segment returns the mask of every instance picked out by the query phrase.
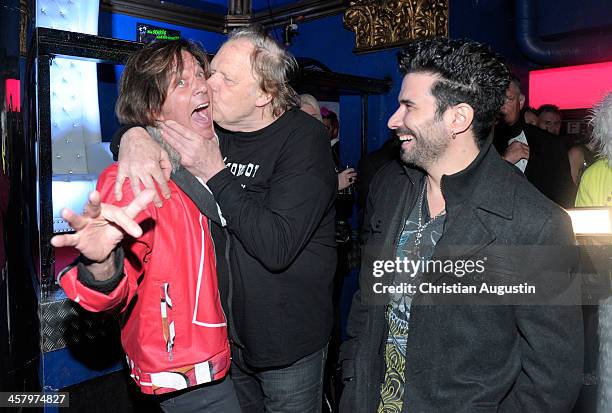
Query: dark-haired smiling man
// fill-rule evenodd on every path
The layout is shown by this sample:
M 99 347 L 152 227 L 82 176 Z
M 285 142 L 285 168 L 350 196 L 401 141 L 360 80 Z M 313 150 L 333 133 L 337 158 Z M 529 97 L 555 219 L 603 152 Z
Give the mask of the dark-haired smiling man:
M 439 38 L 413 42 L 400 54 L 399 65 L 404 75 L 397 109 L 387 123 L 401 141 L 401 162 L 390 162 L 374 176 L 367 200 L 363 226 L 363 249 L 359 291 L 353 300 L 348 327 L 349 339 L 343 344 L 341 357 L 345 387 L 341 403 L 341 412 L 569 412 L 576 399 L 582 379 L 582 319 L 578 305 L 516 305 L 506 305 L 491 298 L 487 305 L 452 300 L 457 297 L 435 297 L 418 291 L 377 297 L 373 290 L 372 275 L 376 261 L 448 259 L 467 260 L 490 248 L 501 255 L 490 256 L 481 279 L 491 283 L 499 281 L 499 269 L 509 282 L 534 282 L 546 297 L 570 290 L 570 304 L 575 304 L 571 259 L 548 285 L 529 260 L 513 272 L 504 268 L 516 258 L 513 248 L 526 247 L 540 251 L 574 244 L 570 220 L 562 210 L 534 189 L 515 167 L 502 160 L 491 144 L 491 129 L 504 100 L 509 81 L 508 69 L 486 47 L 475 42 Z M 419 273 L 408 281 L 418 287 L 426 283 L 433 286 L 477 283 L 479 278 L 452 273 Z M 396 268 L 386 282 L 402 279 Z

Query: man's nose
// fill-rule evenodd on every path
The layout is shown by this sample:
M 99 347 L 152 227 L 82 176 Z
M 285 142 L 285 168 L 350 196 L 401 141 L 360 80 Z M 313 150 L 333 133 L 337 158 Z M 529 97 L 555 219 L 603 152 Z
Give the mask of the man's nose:
M 218 87 L 218 83 L 219 77 L 216 72 L 207 79 L 207 84 L 209 88 L 213 91 L 215 91 Z
M 389 119 L 387 124 L 388 128 L 393 130 L 396 129 L 400 128 L 401 124 L 401 118 L 400 109 L 402 108 L 398 108 Z
M 208 93 L 209 86 L 206 79 L 203 76 L 202 78 L 198 78 L 198 79 L 195 84 L 194 94 L 195 93 L 196 94 L 200 93 L 204 93 L 204 94 Z

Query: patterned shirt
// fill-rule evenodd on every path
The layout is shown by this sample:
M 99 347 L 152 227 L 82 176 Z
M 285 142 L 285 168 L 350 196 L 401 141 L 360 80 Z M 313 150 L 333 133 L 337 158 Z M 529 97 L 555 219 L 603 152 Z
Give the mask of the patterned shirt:
M 402 411 L 404 391 L 406 350 L 412 296 L 407 294 L 392 296 L 391 301 L 387 306 L 386 313 L 386 319 L 389 331 L 385 351 L 386 372 L 384 381 L 381 388 L 381 398 L 377 413 L 398 413 Z M 420 232 L 420 245 L 415 244 L 419 228 L 419 204 L 411 212 L 404 225 L 397 247 L 396 253 L 398 258 L 413 260 L 429 259 L 433 256 L 434 248 L 442 234 L 445 220 L 445 214 L 430 221 Z M 395 284 L 399 286 L 399 282 L 407 282 L 416 286 L 420 283 L 421 274 L 417 274 L 412 278 L 399 280 L 397 276 Z M 423 202 L 422 213 L 423 221 L 428 222 L 428 212 L 426 202 Z

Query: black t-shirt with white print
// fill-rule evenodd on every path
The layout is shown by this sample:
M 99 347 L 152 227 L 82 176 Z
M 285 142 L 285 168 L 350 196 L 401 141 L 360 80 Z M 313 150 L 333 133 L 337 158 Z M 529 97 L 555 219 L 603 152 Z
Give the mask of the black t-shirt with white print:
M 331 287 L 336 265 L 334 214 L 333 204 L 337 186 L 337 180 L 326 131 L 322 124 L 297 108 L 286 112 L 270 125 L 256 132 L 231 132 L 217 128 L 222 153 L 227 168 L 209 180 L 207 184 L 221 208 L 232 240 L 230 258 L 233 276 L 233 317 L 240 341 L 244 344 L 244 358 L 252 367 L 267 367 L 287 365 L 322 348 L 329 339 L 332 323 Z

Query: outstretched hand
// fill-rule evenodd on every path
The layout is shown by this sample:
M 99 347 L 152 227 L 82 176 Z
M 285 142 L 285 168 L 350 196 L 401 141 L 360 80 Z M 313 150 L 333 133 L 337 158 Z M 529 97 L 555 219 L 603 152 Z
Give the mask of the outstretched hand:
M 142 228 L 133 220 L 154 199 L 155 191 L 147 189 L 138 194 L 132 202 L 124 208 L 101 202 L 100 194 L 96 191 L 92 191 L 89 195 L 89 199 L 81 216 L 66 208 L 61 211 L 62 216 L 77 233 L 54 236 L 51 240 L 51 244 L 55 247 L 75 247 L 84 256 L 95 263 L 102 263 L 109 260 L 113 251 L 124 237 L 126 233 L 131 236 L 137 238 L 142 235 Z
M 162 202 L 155 186 L 155 182 L 159 187 L 160 193 L 167 200 L 170 196 L 170 190 L 167 183 L 172 171 L 172 166 L 167 153 L 162 147 L 151 138 L 146 130 L 140 127 L 130 128 L 123 136 L 119 150 L 119 167 L 114 189 L 115 198 L 119 202 L 122 198 L 122 191 L 124 180 L 128 177 L 134 196 L 138 195 L 141 191 L 141 184 L 146 188 L 154 190 L 154 201 L 156 206 L 161 207 Z
M 203 136 L 196 133 L 174 121 L 169 120 L 160 124 L 164 140 L 174 148 L 181 156 L 181 164 L 190 172 L 194 175 L 206 181 L 225 168 L 225 166 L 217 140 L 212 138 L 215 136 Z

